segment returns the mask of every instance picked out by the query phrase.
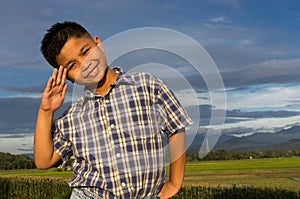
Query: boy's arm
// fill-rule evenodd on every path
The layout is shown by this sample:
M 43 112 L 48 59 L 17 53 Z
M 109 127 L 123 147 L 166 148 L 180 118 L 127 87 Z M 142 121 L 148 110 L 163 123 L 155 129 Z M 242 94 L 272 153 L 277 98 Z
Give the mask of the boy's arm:
M 159 194 L 160 198 L 163 199 L 169 198 L 177 194 L 182 185 L 184 176 L 186 160 L 186 155 L 185 136 L 185 130 L 184 128 L 180 130 L 175 134 L 168 138 L 169 147 L 170 161 L 170 166 L 169 181 L 165 183 L 160 193 Z
M 62 67 L 58 69 L 54 69 L 53 73 L 48 82 L 42 96 L 37 118 L 35 131 L 34 138 L 34 160 L 37 167 L 41 169 L 45 169 L 49 168 L 55 164 L 60 160 L 60 156 L 56 153 L 54 151 L 52 136 L 51 131 L 53 117 L 54 113 L 63 103 L 67 88 L 66 80 L 66 76 L 67 70 Z

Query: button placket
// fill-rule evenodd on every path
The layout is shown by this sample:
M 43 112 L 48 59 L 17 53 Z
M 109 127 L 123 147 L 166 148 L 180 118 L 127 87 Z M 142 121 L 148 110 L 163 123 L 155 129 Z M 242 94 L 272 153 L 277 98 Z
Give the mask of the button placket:
M 121 185 L 122 187 L 126 187 L 126 183 L 124 182 L 122 182 Z
M 112 129 L 114 129 L 115 128 L 115 124 L 111 124 L 110 127 Z

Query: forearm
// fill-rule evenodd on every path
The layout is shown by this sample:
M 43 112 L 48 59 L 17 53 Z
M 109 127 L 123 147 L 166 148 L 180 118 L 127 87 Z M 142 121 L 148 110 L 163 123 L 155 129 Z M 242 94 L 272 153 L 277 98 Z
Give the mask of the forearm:
M 169 143 L 170 165 L 169 181 L 165 183 L 161 191 L 160 196 L 162 199 L 171 197 L 178 193 L 182 185 L 184 177 L 186 161 L 186 154 L 185 137 L 185 133 L 184 128 L 183 130 L 176 134 L 170 137 L 168 141 Z
M 169 143 L 170 163 L 170 168 L 169 179 L 179 190 L 181 186 L 184 178 L 185 167 L 186 163 L 186 156 L 185 137 L 185 133 L 184 131 L 176 134 L 170 138 L 169 139 Z
M 34 137 L 34 158 L 36 166 L 41 169 L 46 169 L 50 167 L 55 164 L 53 146 L 53 142 L 51 132 L 52 121 L 54 113 L 54 112 L 49 111 L 45 111 L 41 109 L 39 109 L 37 119 L 36 121 L 36 125 Z
M 170 163 L 170 170 L 169 177 L 169 181 L 173 184 L 177 191 L 181 188 L 184 178 L 185 169 L 186 161 L 186 152 L 182 152 L 184 153 L 177 159 Z

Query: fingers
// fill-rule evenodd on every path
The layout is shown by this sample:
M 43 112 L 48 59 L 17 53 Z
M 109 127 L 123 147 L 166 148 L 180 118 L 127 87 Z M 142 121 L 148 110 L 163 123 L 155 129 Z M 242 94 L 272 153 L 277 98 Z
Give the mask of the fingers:
M 58 72 L 56 81 L 56 85 L 59 85 L 57 86 L 61 85 L 62 81 L 63 71 L 64 69 L 61 65 L 58 70 Z
M 60 66 L 59 69 L 55 68 L 52 75 L 53 82 L 52 83 L 52 88 L 56 86 L 58 86 L 63 87 L 65 83 L 67 75 L 67 69 L 63 68 L 65 67 Z
M 55 87 L 56 83 L 57 76 L 58 72 L 59 71 L 55 68 L 53 71 L 51 78 L 52 76 L 52 80 L 53 78 L 52 85 L 51 84 L 52 88 Z
M 60 86 L 61 91 L 61 95 L 64 97 L 66 93 L 67 89 L 66 76 L 67 78 L 67 70 L 68 69 L 64 68 L 62 74 L 61 82 L 62 80 L 63 84 L 62 82 Z
M 67 75 L 67 69 L 61 67 L 58 69 L 54 69 L 52 75 L 49 79 L 46 86 L 42 96 L 45 102 L 49 102 L 52 100 L 64 100 L 67 90 L 67 85 L 66 81 Z
M 67 90 L 67 85 L 66 83 L 63 87 L 62 94 L 63 98 L 66 94 Z
M 65 82 L 67 77 L 67 70 L 68 69 L 64 68 L 63 69 L 62 81 Z
M 49 79 L 45 88 L 45 92 L 46 90 L 47 92 L 51 90 L 52 86 L 54 79 L 53 81 L 52 75 Z

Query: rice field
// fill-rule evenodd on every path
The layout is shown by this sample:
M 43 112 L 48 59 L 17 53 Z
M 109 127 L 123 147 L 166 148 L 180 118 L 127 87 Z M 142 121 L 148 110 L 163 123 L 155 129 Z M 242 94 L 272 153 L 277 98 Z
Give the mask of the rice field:
M 208 161 L 188 162 L 186 166 L 186 173 L 183 188 L 176 198 L 203 198 L 216 198 L 216 195 L 226 194 L 226 198 L 231 198 L 242 197 L 235 194 L 260 195 L 264 194 L 267 198 L 273 194 L 281 199 L 283 194 L 286 199 L 287 193 L 292 196 L 287 198 L 296 198 L 300 197 L 300 157 L 293 158 L 280 158 L 260 159 L 238 160 L 214 161 Z M 28 197 L 33 198 L 39 198 L 44 195 L 50 194 L 58 194 L 52 198 L 60 197 L 60 193 L 59 189 L 63 189 L 67 196 L 70 191 L 65 181 L 72 177 L 72 172 L 61 169 L 39 170 L 32 169 L 28 170 L 16 170 L 0 171 L 0 181 L 1 187 L 6 192 L 7 196 L 12 189 L 14 198 L 19 198 L 18 194 L 24 197 L 24 193 L 28 193 Z M 38 186 L 42 186 L 43 192 Z M 8 187 L 13 185 L 13 189 Z M 47 189 L 51 186 L 51 190 Z M 50 193 L 44 193 L 48 191 Z
M 273 188 L 277 188 L 290 190 L 298 192 L 300 191 L 300 157 L 296 158 L 281 158 L 259 159 L 237 160 L 215 161 L 206 161 L 191 163 L 187 163 L 184 186 L 200 185 L 215 186 L 243 186 L 250 187 Z

